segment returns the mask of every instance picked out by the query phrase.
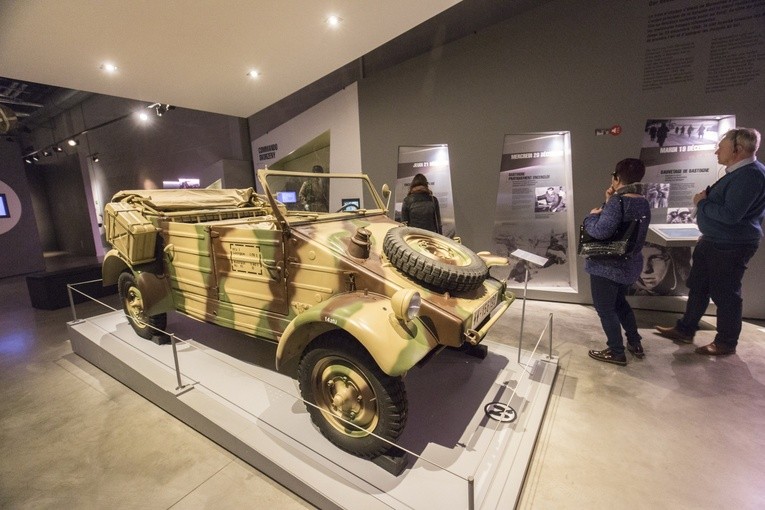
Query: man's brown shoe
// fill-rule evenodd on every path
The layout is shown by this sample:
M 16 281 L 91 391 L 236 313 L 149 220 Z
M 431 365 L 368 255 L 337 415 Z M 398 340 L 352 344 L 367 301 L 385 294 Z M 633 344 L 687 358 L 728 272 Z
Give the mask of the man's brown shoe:
M 698 354 L 708 355 L 715 356 L 721 356 L 726 355 L 735 354 L 736 350 L 735 348 L 720 346 L 713 342 L 705 346 L 696 348 L 695 351 Z
M 680 341 L 684 343 L 693 343 L 693 335 L 688 335 L 680 331 L 674 326 L 655 326 L 656 331 L 659 335 L 669 339 L 674 340 Z

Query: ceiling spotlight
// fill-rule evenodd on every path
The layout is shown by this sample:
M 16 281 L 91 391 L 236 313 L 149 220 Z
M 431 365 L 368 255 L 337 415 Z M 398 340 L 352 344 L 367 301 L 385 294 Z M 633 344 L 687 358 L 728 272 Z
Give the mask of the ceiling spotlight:
M 33 162 L 34 161 L 30 158 L 25 158 L 24 161 L 28 164 L 32 164 Z
M 57 145 L 53 147 L 53 151 L 58 152 L 63 152 L 63 148 L 61 148 L 61 147 Z
M 100 66 L 100 69 L 108 73 L 114 73 L 118 70 L 117 66 L 111 63 L 105 63 Z
M 339 17 L 335 15 L 331 15 L 326 19 L 326 23 L 330 26 L 332 27 L 336 27 L 342 22 L 342 18 Z
M 80 143 L 76 140 L 74 139 L 70 139 L 66 141 L 68 145 L 73 147 L 78 145 Z
M 145 122 L 146 121 L 150 118 L 149 117 L 145 112 L 141 112 L 139 115 L 140 120 Z
M 256 70 L 250 70 L 247 74 L 248 77 L 251 78 L 257 78 L 260 76 L 260 72 Z
M 43 156 L 48 157 L 52 156 L 54 154 L 49 150 L 44 150 L 43 152 Z
M 91 158 L 94 163 L 96 163 L 100 161 L 100 158 L 98 153 L 95 153 L 91 155 Z

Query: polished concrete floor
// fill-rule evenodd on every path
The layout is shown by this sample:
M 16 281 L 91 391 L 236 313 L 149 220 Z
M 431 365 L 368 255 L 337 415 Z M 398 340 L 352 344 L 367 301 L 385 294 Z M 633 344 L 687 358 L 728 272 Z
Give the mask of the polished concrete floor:
M 551 312 L 553 316 L 553 348 L 561 364 L 521 497 L 519 508 L 645 509 L 765 509 L 765 334 L 761 324 L 745 323 L 737 355 L 716 359 L 694 354 L 692 346 L 674 343 L 651 334 L 654 323 L 670 324 L 677 315 L 658 312 L 636 311 L 647 356 L 622 368 L 588 359 L 587 350 L 604 346 L 597 316 L 590 306 L 531 301 L 527 302 L 524 347 L 536 340 Z M 308 508 L 312 506 L 72 353 L 65 327 L 72 310 L 43 311 L 31 308 L 24 277 L 0 279 L 0 508 L 266 509 Z M 520 300 L 503 317 L 490 339 L 517 345 L 521 312 Z M 709 317 L 706 329 L 697 335 L 697 346 L 713 339 L 714 317 Z M 77 306 L 78 317 L 103 313 L 103 309 L 91 302 Z

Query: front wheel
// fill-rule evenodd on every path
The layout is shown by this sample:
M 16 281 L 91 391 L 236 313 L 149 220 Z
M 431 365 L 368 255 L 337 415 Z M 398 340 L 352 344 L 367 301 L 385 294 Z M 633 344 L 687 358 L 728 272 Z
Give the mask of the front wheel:
M 131 272 L 123 272 L 120 276 L 118 282 L 118 288 L 124 312 L 127 316 L 132 327 L 138 336 L 147 339 L 152 339 L 156 336 L 161 338 L 163 334 L 160 330 L 164 330 L 167 325 L 167 317 L 166 313 L 149 316 L 145 315 L 143 298 L 140 290 L 137 285 L 135 277 Z
M 301 394 L 313 421 L 324 436 L 341 449 L 363 458 L 374 458 L 387 452 L 403 430 L 407 416 L 407 401 L 404 385 L 400 377 L 392 377 L 382 372 L 371 356 L 354 338 L 344 334 L 337 334 L 316 339 L 301 358 L 298 374 Z

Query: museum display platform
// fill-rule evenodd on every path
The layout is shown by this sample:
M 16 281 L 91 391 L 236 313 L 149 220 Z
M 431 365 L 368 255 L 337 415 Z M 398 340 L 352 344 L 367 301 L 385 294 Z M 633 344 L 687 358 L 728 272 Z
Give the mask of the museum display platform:
M 273 370 L 275 345 L 231 331 L 186 319 L 167 328 L 183 339 L 192 335 L 200 339 L 177 342 L 180 386 L 171 345 L 159 345 L 136 336 L 121 310 L 67 323 L 74 352 L 319 508 L 436 508 L 445 509 L 486 508 L 511 508 L 516 505 L 558 368 L 557 358 L 522 350 L 519 363 L 517 349 L 490 341 L 485 359 L 447 348 L 421 368 L 412 369 L 404 379 L 410 404 L 407 425 L 397 444 L 404 452 L 406 467 L 397 475 L 372 462 L 345 453 L 325 439 L 311 421 L 300 395 L 296 379 Z

